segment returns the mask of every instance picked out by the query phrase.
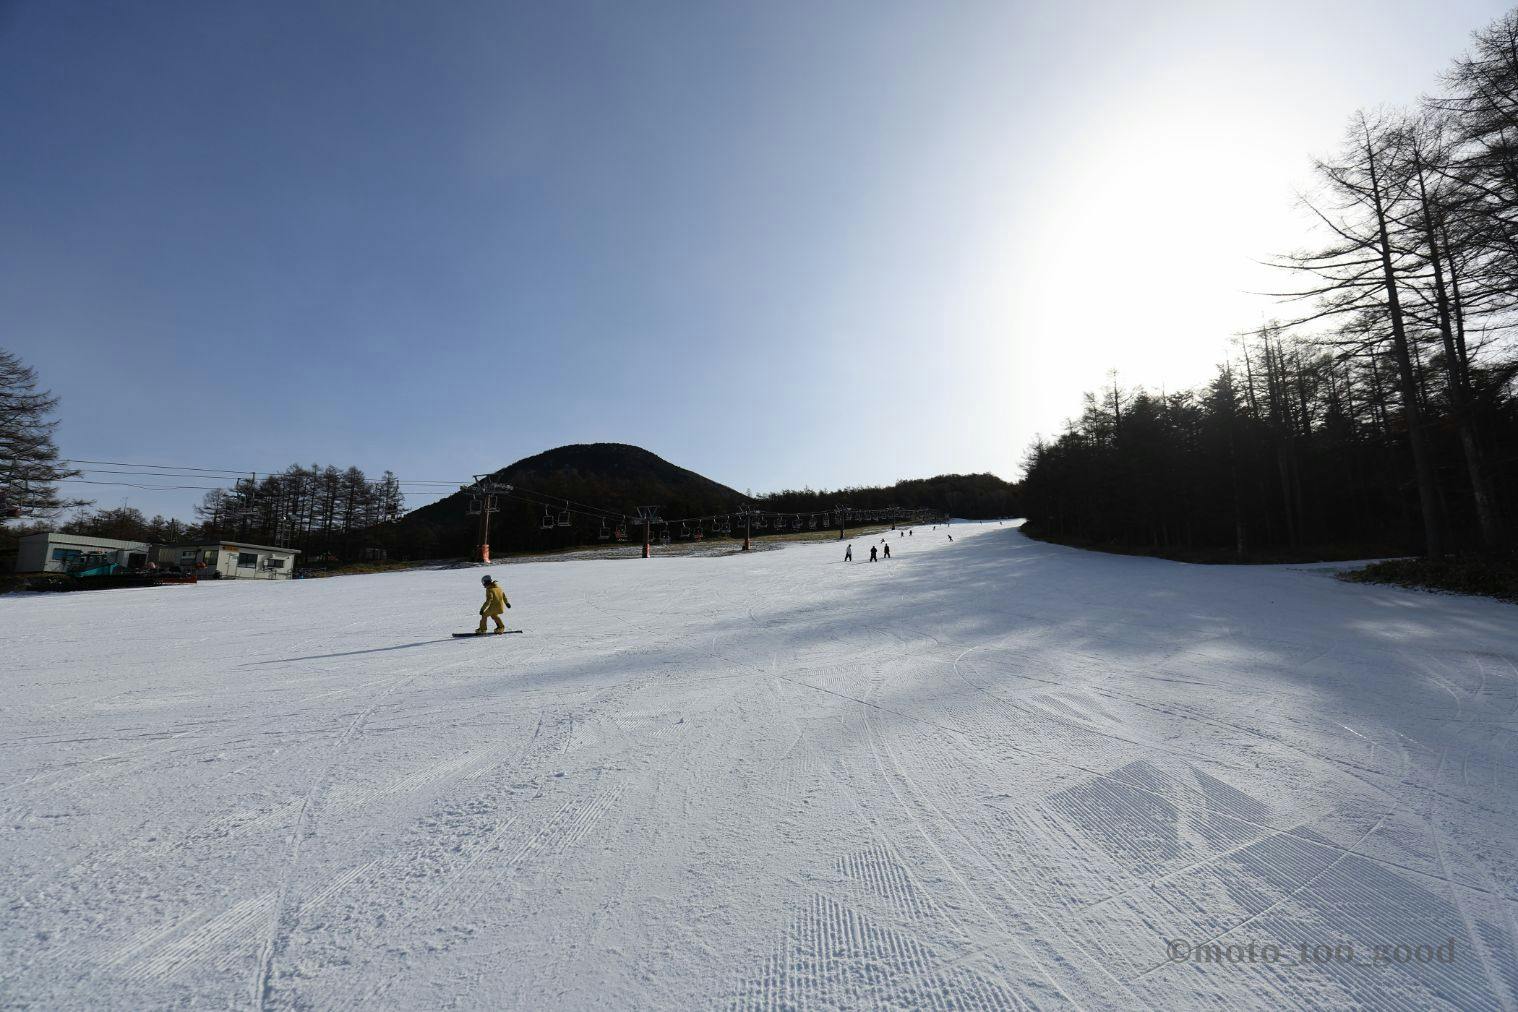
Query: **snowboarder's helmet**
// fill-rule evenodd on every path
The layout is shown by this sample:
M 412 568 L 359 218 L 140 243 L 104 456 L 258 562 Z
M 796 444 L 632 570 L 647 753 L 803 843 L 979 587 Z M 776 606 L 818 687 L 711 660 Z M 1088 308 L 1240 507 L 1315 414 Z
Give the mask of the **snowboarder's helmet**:
M 481 578 L 482 585 L 489 586 L 493 581 L 492 576 L 486 575 Z

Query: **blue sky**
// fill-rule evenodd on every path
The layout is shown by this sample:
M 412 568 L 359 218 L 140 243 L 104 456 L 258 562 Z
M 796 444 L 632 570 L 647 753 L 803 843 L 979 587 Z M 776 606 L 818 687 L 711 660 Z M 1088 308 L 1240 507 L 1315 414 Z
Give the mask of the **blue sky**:
M 21 354 L 63 400 L 59 444 L 67 457 L 263 470 L 314 461 L 451 481 L 569 441 L 630 441 L 742 490 L 879 483 L 955 470 L 1014 475 L 1028 442 L 1080 410 L 1080 395 L 1116 367 L 1123 382 L 1173 388 L 1206 379 L 1234 334 L 1270 316 L 1256 259 L 1297 244 L 1305 226 L 1293 198 L 1356 107 L 1403 103 L 1430 89 L 1471 32 L 1503 11 L 1498 3 L 791 3 L 168 3 L 0 2 L 0 344 Z M 98 488 L 98 501 L 188 516 L 197 493 Z

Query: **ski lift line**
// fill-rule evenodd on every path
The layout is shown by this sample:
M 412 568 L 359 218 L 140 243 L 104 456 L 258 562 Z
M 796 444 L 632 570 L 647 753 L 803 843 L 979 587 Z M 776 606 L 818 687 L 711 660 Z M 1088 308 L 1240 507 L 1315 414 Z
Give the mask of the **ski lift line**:
M 83 458 L 68 458 L 66 464 L 93 464 L 111 468 L 144 468 L 150 470 L 143 472 L 105 471 L 90 469 L 89 473 L 114 474 L 136 477 L 214 477 L 238 483 L 245 478 L 276 477 L 287 472 L 234 468 L 214 468 L 191 465 L 170 465 Z M 517 489 L 514 498 L 537 505 L 553 505 L 562 503 L 576 512 L 609 519 L 627 518 L 625 512 L 592 505 L 525 489 Z M 439 493 L 438 498 L 446 498 L 453 490 L 470 483 L 453 481 L 396 478 L 396 484 L 403 486 L 440 486 L 451 491 Z M 134 483 L 94 481 L 98 484 L 116 484 L 132 487 L 199 490 L 212 491 L 217 487 L 191 486 L 141 486 Z M 737 515 L 741 510 L 730 514 L 714 514 L 703 519 L 714 519 L 719 516 Z M 87 479 L 69 479 L 89 484 Z
M 70 483 L 137 488 L 145 490 L 186 490 L 215 491 L 225 486 L 175 485 L 153 485 L 134 482 L 107 480 L 107 476 L 134 477 L 224 479 L 237 484 L 248 478 L 277 477 L 287 472 L 156 464 L 69 457 L 65 464 L 92 464 L 100 467 L 78 469 L 99 477 L 61 479 Z M 807 529 L 841 515 L 843 519 L 866 522 L 921 517 L 927 511 L 896 508 L 865 510 L 836 507 L 811 514 L 757 509 L 747 506 L 741 509 L 699 516 L 657 521 L 663 523 L 711 523 L 716 529 L 718 522 L 737 517 L 763 522 L 760 529 L 766 529 L 773 523 L 777 530 L 786 526 L 800 531 L 801 516 L 808 516 Z M 561 512 L 626 523 L 629 518 L 625 512 L 525 489 L 517 489 L 504 497 L 538 506 L 559 506 Z M 398 486 L 413 486 L 412 496 L 429 496 L 433 502 L 447 497 L 464 484 L 456 481 L 394 478 Z M 103 469 L 142 468 L 146 471 Z
M 552 495 L 514 486 L 513 492 L 503 494 L 539 505 L 548 506 L 561 506 L 585 513 L 612 518 L 626 516 L 623 511 L 609 509 L 578 502 L 561 496 Z
M 561 497 L 550 496 L 523 490 L 517 490 L 510 493 L 498 493 L 504 498 L 510 498 L 531 505 L 557 509 L 588 516 L 595 519 L 618 519 L 624 516 L 622 512 L 579 504 Z
M 169 465 L 84 458 L 68 458 L 66 464 L 94 464 L 112 468 L 147 468 L 146 472 L 109 471 L 94 469 L 82 469 L 89 473 L 135 477 L 203 477 L 224 478 L 235 483 L 249 477 L 277 477 L 287 472 L 247 470 L 236 468 L 212 468 L 193 465 Z M 517 489 L 518 494 L 510 497 L 536 505 L 554 505 L 562 503 L 577 513 L 587 514 L 593 518 L 626 519 L 626 512 L 592 505 L 525 489 Z M 448 497 L 456 489 L 468 483 L 452 480 L 409 479 L 396 477 L 395 482 L 401 486 L 436 486 L 438 489 L 414 488 L 413 496 L 437 492 L 432 501 Z M 741 510 L 684 518 L 688 521 L 710 521 L 723 517 L 747 515 L 772 519 L 777 517 L 794 515 L 748 508 Z M 67 479 L 81 483 L 108 484 L 149 489 L 214 491 L 217 487 L 195 486 L 148 486 L 127 482 L 111 482 L 94 479 Z

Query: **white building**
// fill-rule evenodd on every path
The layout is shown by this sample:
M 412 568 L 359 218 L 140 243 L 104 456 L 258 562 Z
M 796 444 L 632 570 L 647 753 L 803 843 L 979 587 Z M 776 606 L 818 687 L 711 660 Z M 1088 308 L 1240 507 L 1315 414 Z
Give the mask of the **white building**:
M 18 541 L 15 570 L 19 574 L 51 572 L 58 573 L 66 572 L 70 566 L 90 555 L 104 555 L 107 561 L 133 570 L 146 565 L 151 553 L 151 547 L 148 543 L 51 532 L 44 532 L 23 536 Z
M 163 546 L 157 549 L 156 560 L 160 568 L 176 567 L 186 571 L 196 570 L 202 578 L 290 579 L 299 550 L 251 544 L 224 540 L 213 544 Z

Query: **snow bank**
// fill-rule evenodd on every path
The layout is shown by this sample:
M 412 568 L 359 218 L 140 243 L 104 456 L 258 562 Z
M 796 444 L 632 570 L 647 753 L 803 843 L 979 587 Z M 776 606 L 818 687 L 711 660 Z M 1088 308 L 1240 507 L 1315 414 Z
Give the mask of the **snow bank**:
M 0 599 L 0 773 L 6 901 L 0 1004 L 52 1008 L 197 1006 L 564 1007 L 1319 1007 L 1513 1008 L 1518 988 L 1518 806 L 1513 745 L 1518 726 L 1518 609 L 1490 602 L 1341 584 L 1298 568 L 1200 567 L 1061 549 L 991 523 L 892 537 L 893 560 L 843 565 L 840 544 L 796 545 L 759 555 L 499 566 L 522 636 L 451 640 L 476 622 L 477 571 L 430 571 L 283 583 L 233 583 Z

